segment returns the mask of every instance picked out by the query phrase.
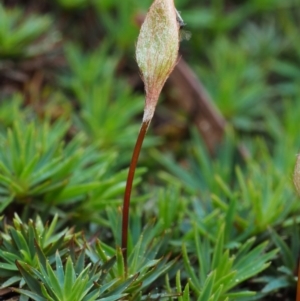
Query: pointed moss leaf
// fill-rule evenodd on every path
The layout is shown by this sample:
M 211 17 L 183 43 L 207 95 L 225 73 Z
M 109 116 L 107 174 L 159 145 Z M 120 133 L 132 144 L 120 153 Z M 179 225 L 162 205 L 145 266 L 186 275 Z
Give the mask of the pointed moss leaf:
M 28 245 L 30 250 L 31 257 L 34 257 L 35 251 L 35 243 L 34 245 L 35 239 L 35 231 L 33 223 L 33 221 L 29 221 L 28 223 L 27 234 L 28 235 L 26 235 L 26 231 L 24 229 L 24 236 L 27 236 Z
M 189 284 L 187 283 L 184 289 L 182 299 L 181 301 L 190 301 L 190 297 Z
M 14 288 L 13 290 L 30 298 L 35 301 L 50 301 L 48 300 L 40 295 L 41 294 L 34 293 L 34 292 L 22 289 L 16 289 Z
M 23 191 L 23 187 L 21 186 L 12 179 L 11 178 L 6 176 L 0 175 L 0 183 L 4 186 L 10 188 L 14 188 L 14 189 L 17 193 L 21 193 Z
M 238 261 L 246 255 L 249 251 L 253 245 L 256 239 L 257 238 L 253 237 L 249 239 L 243 244 L 242 244 L 235 256 L 235 260 Z
M 193 268 L 188 256 L 187 250 L 185 244 L 183 244 L 182 248 L 183 258 L 184 266 L 187 272 L 189 277 L 191 278 L 191 282 L 193 283 L 196 288 L 198 283 L 198 278 Z M 200 293 L 199 290 L 198 293 Z
M 104 294 L 103 298 L 104 297 L 108 297 L 110 295 L 116 295 L 124 293 L 124 292 L 128 287 L 130 285 L 137 279 L 138 275 L 139 274 L 132 276 L 125 280 L 121 281 L 120 281 L 119 285 L 108 293 Z M 102 290 L 104 288 L 101 288 L 101 292 Z
M 45 227 L 42 235 L 43 241 L 43 242 L 48 241 L 53 234 L 55 230 L 57 224 L 58 218 L 58 214 L 55 214 L 49 226 L 48 227 L 48 222 L 46 226 L 47 227 Z
M 64 229 L 66 230 L 62 232 L 57 235 L 52 236 L 52 239 L 49 239 L 48 243 L 50 244 L 46 247 L 44 247 L 44 250 L 45 254 L 52 254 L 57 251 L 55 250 L 62 249 L 62 245 L 63 247 L 65 242 L 65 237 L 64 232 L 68 232 L 68 229 Z M 54 243 L 51 242 L 54 241 Z
M 251 297 L 257 294 L 255 293 L 257 292 L 251 291 L 238 291 L 240 292 L 235 292 L 226 294 L 225 296 L 231 300 L 235 300 L 239 298 L 244 298 Z
M 101 298 L 94 301 L 111 301 L 122 300 L 120 299 L 127 296 L 127 294 L 117 294 L 119 295 L 114 295 L 107 297 Z
M 52 269 L 49 263 L 48 262 L 46 263 L 47 267 L 47 274 L 43 276 L 45 276 L 46 281 L 44 281 L 42 277 L 41 282 L 42 280 L 45 284 L 49 282 L 49 286 L 54 294 L 57 296 L 58 300 L 63 300 L 64 297 L 63 288 L 64 283 L 60 283 L 55 273 Z
M 123 277 L 125 275 L 125 271 L 124 258 L 122 250 L 120 247 L 117 247 L 116 257 L 116 261 L 118 274 L 119 277 Z
M 20 262 L 21 261 L 16 261 L 16 264 L 23 277 L 27 284 L 30 289 L 40 295 L 42 295 L 40 285 L 38 281 L 35 278 L 30 270 L 30 268 L 28 264 Z
M 85 251 L 85 246 L 80 252 L 78 257 L 75 263 L 74 269 L 75 269 L 76 274 L 80 274 L 80 272 L 84 269 L 85 263 L 85 256 L 86 252 Z
M 1 284 L 0 288 L 5 288 L 13 285 L 14 284 L 19 282 L 22 278 L 19 276 L 14 276 L 10 278 L 6 281 Z M 1 269 L 1 265 L 0 263 L 0 267 Z
M 291 284 L 287 277 L 277 277 L 279 278 L 275 278 L 270 281 L 269 282 L 262 290 L 262 293 L 266 293 L 267 294 L 271 292 L 278 291 L 279 289 L 289 287 Z
M 220 299 L 220 295 L 222 294 L 224 288 L 223 285 L 219 285 L 221 286 L 216 286 L 216 290 L 214 291 L 209 299 L 209 300 L 213 300 L 218 301 Z M 227 299 L 228 298 L 224 299 L 227 300 Z
M 46 268 L 47 262 L 47 260 L 44 254 L 36 241 L 35 242 L 35 247 L 37 255 L 39 260 L 39 264 L 42 266 L 44 271 L 46 271 L 47 267 Z
M 82 300 L 83 301 L 93 301 L 98 297 L 100 293 L 99 294 L 99 290 L 94 289 L 85 296 L 84 297 Z
M 73 284 L 75 281 L 76 277 L 73 265 L 73 263 L 70 257 L 69 256 L 66 263 L 65 272 L 65 278 L 63 290 L 64 290 L 64 298 L 67 298 L 68 295 L 73 286 Z
M 114 278 L 114 279 L 108 282 L 109 283 L 104 283 L 103 285 L 99 287 L 100 294 L 103 294 L 115 286 L 116 286 L 117 283 L 121 281 L 120 280 L 119 278 Z
M 72 301 L 73 300 L 77 299 L 78 300 L 82 300 L 82 298 L 86 295 L 93 285 L 94 284 L 87 286 L 89 280 L 87 275 L 88 269 L 89 267 L 86 268 L 78 277 L 75 281 L 73 286 L 68 292 L 68 300 Z
M 295 187 L 299 195 L 300 195 L 300 156 L 298 153 L 295 166 L 294 171 L 294 176 L 293 178 Z
M 101 273 L 102 271 L 100 278 L 99 277 L 99 282 L 102 283 L 108 274 L 112 269 L 112 268 L 115 264 L 117 259 L 116 260 L 116 256 L 114 256 L 112 257 L 101 266 Z
M 63 266 L 58 250 L 57 250 L 55 255 L 56 265 L 56 275 L 59 282 L 62 286 L 64 283 L 64 273 Z
M 39 159 L 39 154 L 36 154 L 28 163 L 20 175 L 20 179 L 23 180 L 29 177 L 33 172 L 36 167 L 36 165 Z
M 52 298 L 45 287 L 45 286 L 42 282 L 41 284 L 41 288 L 43 295 L 43 296 L 47 298 L 47 301 L 57 301 L 53 298 Z
M 221 227 L 220 227 L 218 235 L 216 242 L 216 246 L 214 248 L 213 258 L 211 267 L 213 268 L 211 269 L 216 269 L 220 263 L 224 247 L 224 225 Z
M 285 242 L 282 238 L 282 237 L 277 234 L 274 230 L 270 228 L 271 237 L 276 246 L 279 248 L 285 267 L 286 266 L 293 270 L 296 265 L 295 259 L 290 248 Z
M 142 279 L 142 288 L 144 288 L 152 284 L 150 283 L 154 283 L 156 279 L 162 275 L 166 274 L 168 270 L 170 270 L 175 264 L 177 260 L 177 259 L 171 261 L 167 263 L 167 259 L 169 258 L 166 258 L 160 262 L 159 263 L 157 266 L 152 269 L 150 269 L 150 271 L 143 274 L 141 272 L 141 277 L 137 279 L 139 280 Z
M 65 201 L 79 195 L 87 193 L 99 187 L 101 184 L 100 182 L 90 182 L 92 183 L 83 184 L 74 186 L 74 187 L 71 186 L 66 188 L 58 197 L 56 201 L 57 205 L 58 204 L 63 202 L 66 203 Z
M 0 258 L 3 260 L 7 261 L 7 263 L 0 263 L 0 265 L 1 269 L 12 270 L 17 270 L 17 268 L 15 266 L 15 260 L 21 259 L 16 255 L 12 253 L 7 252 L 0 250 Z
M 212 293 L 212 291 L 215 279 L 216 274 L 214 270 L 213 272 L 212 272 L 208 275 L 203 287 L 203 288 L 200 295 L 199 301 L 208 301 Z

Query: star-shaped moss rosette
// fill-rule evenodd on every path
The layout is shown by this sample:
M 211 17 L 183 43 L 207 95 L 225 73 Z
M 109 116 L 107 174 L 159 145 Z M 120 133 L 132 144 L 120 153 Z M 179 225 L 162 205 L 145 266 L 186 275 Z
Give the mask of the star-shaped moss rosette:
M 158 99 L 165 82 L 177 63 L 179 43 L 179 33 L 180 25 L 177 20 L 175 6 L 173 0 L 155 0 L 147 13 L 145 20 L 141 28 L 136 47 L 136 59 L 144 82 L 146 95 L 143 120 L 133 153 L 129 169 L 124 197 L 123 210 L 122 233 L 122 247 L 124 251 L 124 261 L 126 267 L 127 257 L 127 248 L 128 222 L 130 199 L 134 175 L 139 155 L 144 138 L 154 113 Z

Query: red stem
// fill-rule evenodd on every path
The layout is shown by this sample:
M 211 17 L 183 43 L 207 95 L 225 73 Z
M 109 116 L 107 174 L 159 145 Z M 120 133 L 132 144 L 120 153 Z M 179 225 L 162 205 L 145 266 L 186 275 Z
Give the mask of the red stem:
M 133 152 L 131 160 L 128 174 L 126 184 L 123 203 L 122 222 L 122 245 L 124 260 L 125 269 L 126 275 L 128 270 L 127 259 L 127 253 L 128 233 L 129 215 L 130 199 L 132 188 L 133 181 L 136 168 L 141 148 L 149 125 L 151 120 L 143 121 L 142 125 L 139 132 Z

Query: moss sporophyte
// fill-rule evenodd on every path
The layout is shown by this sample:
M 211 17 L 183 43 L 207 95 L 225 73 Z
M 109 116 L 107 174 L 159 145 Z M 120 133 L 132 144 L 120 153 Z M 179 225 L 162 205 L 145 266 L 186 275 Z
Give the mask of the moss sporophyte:
M 178 13 L 175 8 L 174 0 L 155 0 L 151 6 L 141 27 L 136 47 L 136 60 L 139 67 L 145 88 L 145 103 L 143 119 L 142 123 L 133 152 L 128 174 L 124 196 L 123 208 L 122 233 L 122 248 L 124 252 L 124 261 L 127 270 L 127 247 L 128 229 L 129 209 L 132 186 L 135 171 L 139 155 L 146 132 L 152 119 L 159 96 L 164 85 L 168 77 L 174 68 L 178 60 L 179 38 L 179 31 L 182 25 L 178 20 Z

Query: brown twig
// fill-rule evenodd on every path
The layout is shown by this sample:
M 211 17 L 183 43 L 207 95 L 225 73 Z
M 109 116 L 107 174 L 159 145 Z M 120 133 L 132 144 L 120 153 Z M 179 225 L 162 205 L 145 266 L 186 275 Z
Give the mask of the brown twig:
M 216 146 L 222 141 L 225 129 L 226 123 L 225 119 L 214 105 L 204 86 L 186 62 L 181 58 L 170 77 L 169 81 L 176 90 L 177 100 L 183 109 L 191 118 L 201 134 L 205 142 L 207 147 L 212 154 L 215 150 Z

